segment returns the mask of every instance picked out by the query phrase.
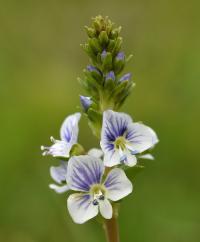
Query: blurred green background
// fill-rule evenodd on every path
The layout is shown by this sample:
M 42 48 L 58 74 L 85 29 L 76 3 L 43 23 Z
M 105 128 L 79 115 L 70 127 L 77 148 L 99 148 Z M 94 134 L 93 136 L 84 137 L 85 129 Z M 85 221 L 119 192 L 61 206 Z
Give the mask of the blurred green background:
M 41 157 L 40 144 L 50 144 L 49 137 L 52 135 L 58 138 L 59 127 L 65 116 L 78 110 L 79 100 L 78 94 L 83 94 L 76 78 L 82 74 L 82 70 L 88 62 L 88 58 L 78 45 L 87 39 L 82 26 L 90 24 L 90 18 L 98 14 L 107 15 L 117 24 L 123 26 L 124 48 L 127 54 L 133 53 L 134 57 L 125 70 L 133 73 L 136 86 L 131 96 L 122 109 L 132 115 L 135 121 L 142 120 L 157 131 L 160 141 L 153 153 L 156 157 L 156 161 L 145 161 L 146 169 L 136 177 L 134 184 L 134 193 L 125 199 L 121 207 L 120 218 L 121 240 L 128 242 L 196 242 L 200 241 L 200 179 L 199 140 L 200 104 L 199 100 L 200 90 L 200 60 L 199 1 L 159 0 L 88 1 L 40 0 L 8 0 L 1 1 L 0 14 L 0 100 L 1 108 L 0 117 L 1 137 L 0 182 L 1 186 L 0 199 L 0 242 L 100 242 L 104 241 L 104 234 L 99 225 L 92 221 L 82 225 L 74 224 L 68 214 L 66 207 L 66 194 L 59 196 L 47 188 L 51 180 L 49 173 L 49 166 L 57 163 L 51 157 Z M 98 142 L 92 135 L 84 118 L 81 122 L 80 141 L 86 147 L 98 146 Z

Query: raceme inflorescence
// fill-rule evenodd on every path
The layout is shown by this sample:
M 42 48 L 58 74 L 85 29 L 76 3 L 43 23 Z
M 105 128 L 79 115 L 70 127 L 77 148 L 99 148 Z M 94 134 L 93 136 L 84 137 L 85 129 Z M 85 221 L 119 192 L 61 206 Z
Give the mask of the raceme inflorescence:
M 107 234 L 107 238 L 109 242 L 119 241 L 118 233 L 116 223 L 119 204 L 123 198 L 132 193 L 133 189 L 132 182 L 126 172 L 139 166 L 140 159 L 153 159 L 153 157 L 149 152 L 155 145 L 158 141 L 156 133 L 149 127 L 140 122 L 135 122 L 127 113 L 117 112 L 131 92 L 134 86 L 131 73 L 124 73 L 124 69 L 127 62 L 131 59 L 131 55 L 127 56 L 121 49 L 122 43 L 122 38 L 120 35 L 121 27 L 115 27 L 108 17 L 97 16 L 93 18 L 91 27 L 85 27 L 88 38 L 86 43 L 81 45 L 90 58 L 90 64 L 83 70 L 83 77 L 78 79 L 85 91 L 87 96 L 80 95 L 80 99 L 82 114 L 87 117 L 88 123 L 93 133 L 99 139 L 99 146 L 86 151 L 82 145 L 78 143 L 79 123 L 81 116 L 80 112 L 74 113 L 66 118 L 61 126 L 59 139 L 49 138 L 52 142 L 51 146 L 42 146 L 43 155 L 50 155 L 59 160 L 60 165 L 50 167 L 50 174 L 55 183 L 49 185 L 49 187 L 58 193 L 68 193 L 67 204 L 68 211 L 75 223 L 81 224 L 97 216 L 101 219 Z

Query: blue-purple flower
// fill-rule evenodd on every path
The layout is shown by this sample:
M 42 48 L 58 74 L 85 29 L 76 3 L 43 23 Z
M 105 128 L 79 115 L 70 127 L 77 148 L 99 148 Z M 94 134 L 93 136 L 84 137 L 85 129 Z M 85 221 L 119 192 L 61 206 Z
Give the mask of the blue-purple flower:
M 103 123 L 101 137 L 101 147 L 104 153 L 104 162 L 105 166 L 111 167 L 120 164 L 124 164 L 130 166 L 136 165 L 137 161 L 136 154 L 139 154 L 153 147 L 158 141 L 156 133 L 149 127 L 141 123 L 134 123 L 129 115 L 123 113 L 115 112 L 111 110 L 106 110 L 103 115 Z
M 59 157 L 68 158 L 70 154 L 70 151 L 73 145 L 77 143 L 79 129 L 78 125 L 81 115 L 80 113 L 75 113 L 75 114 L 68 116 L 64 121 L 61 127 L 60 132 L 60 136 L 61 140 L 55 140 L 52 136 L 50 139 L 53 143 L 53 145 L 49 147 L 43 146 L 41 146 L 41 148 L 44 152 L 43 151 L 43 155 L 51 155 L 54 157 Z
M 63 193 L 69 190 L 69 188 L 67 184 L 66 184 L 67 166 L 67 162 L 63 161 L 62 160 L 60 166 L 51 166 L 50 169 L 50 174 L 52 178 L 57 184 L 50 184 L 49 187 L 57 193 Z
M 116 168 L 112 169 L 103 180 L 103 176 L 105 168 L 103 164 L 102 160 L 88 155 L 83 156 L 74 156 L 69 160 L 67 172 L 67 184 L 71 190 L 77 191 L 77 193 L 70 195 L 67 201 L 67 206 L 70 214 L 74 222 L 81 224 L 94 217 L 100 212 L 100 213 L 104 218 L 108 219 L 112 218 L 112 206 L 110 201 L 118 201 L 132 192 L 132 183 L 128 179 L 122 169 Z

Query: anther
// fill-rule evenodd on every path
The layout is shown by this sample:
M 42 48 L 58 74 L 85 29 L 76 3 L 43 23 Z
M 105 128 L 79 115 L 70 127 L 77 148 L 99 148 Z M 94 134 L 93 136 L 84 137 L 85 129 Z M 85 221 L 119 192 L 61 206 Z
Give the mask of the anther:
M 105 198 L 105 196 L 103 194 L 99 196 L 99 200 L 104 200 Z
M 94 199 L 93 201 L 93 205 L 95 205 L 95 206 L 99 204 L 100 203 L 96 200 L 98 199 Z

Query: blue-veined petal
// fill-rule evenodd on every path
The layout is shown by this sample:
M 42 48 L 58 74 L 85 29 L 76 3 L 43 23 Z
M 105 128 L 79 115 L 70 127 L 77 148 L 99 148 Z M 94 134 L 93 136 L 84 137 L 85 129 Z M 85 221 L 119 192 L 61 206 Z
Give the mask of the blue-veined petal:
M 99 209 L 102 216 L 107 219 L 111 219 L 112 217 L 113 209 L 112 211 L 112 206 L 108 199 L 104 199 L 104 200 L 99 202 Z
M 141 153 L 142 152 L 148 149 L 153 147 L 158 141 L 158 139 L 156 133 L 149 127 L 143 124 L 139 123 L 132 123 L 128 125 L 128 127 L 126 137 L 126 138 L 128 141 L 127 148 L 131 150 L 133 154 Z
M 104 165 L 108 167 L 111 167 L 117 165 L 121 163 L 121 156 L 119 150 L 114 150 L 116 151 L 110 151 L 105 153 L 104 158 Z
M 102 181 L 101 180 L 104 170 L 103 162 L 99 159 L 88 155 L 84 155 L 80 156 L 75 156 L 71 158 L 70 159 L 68 163 L 67 174 L 67 183 L 69 186 L 71 190 L 80 191 L 86 192 L 90 190 L 90 187 L 94 184 L 98 184 Z
M 101 136 L 101 142 L 100 142 L 102 150 L 103 150 L 105 154 L 106 152 L 114 150 L 114 144 L 113 144 L 117 137 L 123 136 L 125 133 L 129 124 L 133 121 L 132 120 L 130 116 L 124 113 L 121 113 L 115 112 L 111 110 L 108 110 L 103 113 L 103 122 Z
M 51 166 L 50 169 L 50 174 L 54 181 L 55 181 L 60 184 L 65 181 L 66 181 L 67 169 L 67 162 L 63 162 L 65 161 L 61 162 L 61 165 L 56 167 L 55 166 Z
M 55 192 L 60 194 L 65 192 L 69 190 L 69 189 L 68 185 L 59 186 L 55 184 L 50 184 L 49 187 L 51 189 L 55 191 Z
M 76 193 L 78 194 L 74 194 L 70 195 L 67 201 L 67 206 L 70 214 L 72 218 L 75 223 L 81 224 L 96 216 L 98 213 L 98 206 L 93 205 L 90 195 L 81 193 Z
M 64 121 L 61 127 L 60 132 L 61 139 L 66 142 L 71 144 L 71 146 L 76 143 L 77 143 L 79 129 L 78 125 L 81 115 L 80 113 L 75 113 L 75 114 L 68 116 Z
M 125 173 L 123 170 L 118 168 L 114 168 L 109 172 L 105 181 L 104 184 L 107 189 L 107 198 L 113 201 L 117 201 L 121 199 L 131 193 L 133 189 L 132 183 L 130 182 Z

